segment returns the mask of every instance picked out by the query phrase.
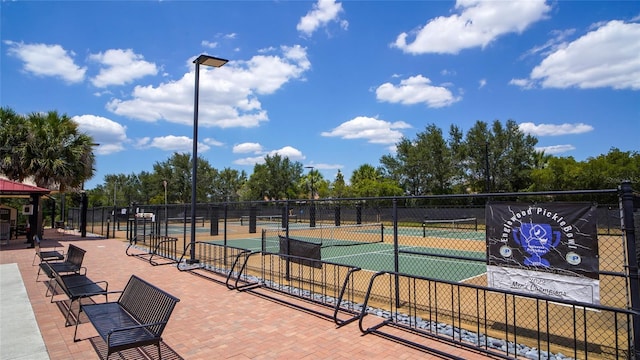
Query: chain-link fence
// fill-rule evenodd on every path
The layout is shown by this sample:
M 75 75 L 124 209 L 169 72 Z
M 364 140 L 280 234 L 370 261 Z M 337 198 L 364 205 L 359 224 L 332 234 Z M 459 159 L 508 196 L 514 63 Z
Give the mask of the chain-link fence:
M 575 358 L 634 358 L 638 347 L 640 299 L 638 293 L 638 257 L 633 212 L 638 210 L 638 196 L 626 182 L 620 189 L 585 191 L 348 199 L 334 199 L 198 204 L 192 224 L 189 205 L 132 205 L 127 208 L 96 208 L 87 210 L 87 231 L 105 235 L 141 239 L 160 235 L 177 239 L 176 260 L 183 259 L 251 285 L 260 285 L 301 298 L 320 299 L 323 304 L 337 304 L 349 312 L 361 312 L 361 322 L 370 313 L 385 317 L 385 324 L 394 324 L 428 336 L 439 337 L 501 356 L 545 358 L 551 354 L 563 354 Z M 77 224 L 79 209 L 70 209 L 68 224 Z M 361 325 L 362 332 L 375 332 L 381 327 Z M 343 303 L 343 288 L 348 290 Z

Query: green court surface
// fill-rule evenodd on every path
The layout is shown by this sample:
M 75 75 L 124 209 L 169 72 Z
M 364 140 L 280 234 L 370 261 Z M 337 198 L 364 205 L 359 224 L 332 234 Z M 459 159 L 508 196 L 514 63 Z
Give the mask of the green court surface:
M 479 262 L 467 261 L 451 258 L 455 256 L 485 260 L 485 252 L 464 251 L 439 248 L 401 246 L 401 250 L 439 255 L 437 256 L 428 256 L 420 254 L 410 254 L 399 252 L 398 257 L 399 271 L 408 274 L 450 281 L 458 282 L 484 274 L 486 270 L 486 265 L 483 261 Z M 394 271 L 394 261 L 395 257 L 393 244 L 385 243 L 374 243 L 349 246 L 329 246 L 321 248 L 321 257 L 324 261 L 358 267 L 375 272 L 380 271 Z M 261 251 L 261 238 L 246 238 L 229 240 L 226 245 L 256 251 Z M 267 243 L 266 252 L 279 253 L 279 241 L 269 239 Z M 223 240 L 218 241 L 208 241 L 215 244 L 224 245 Z

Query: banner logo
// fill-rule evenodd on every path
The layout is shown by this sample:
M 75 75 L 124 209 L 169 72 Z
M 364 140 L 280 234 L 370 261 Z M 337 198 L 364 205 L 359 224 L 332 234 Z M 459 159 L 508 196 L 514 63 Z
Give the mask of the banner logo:
M 542 257 L 553 248 L 557 247 L 560 242 L 561 236 L 560 231 L 552 231 L 550 224 L 528 223 L 524 223 L 518 228 L 513 229 L 513 234 L 515 242 L 523 248 L 530 256 L 524 259 L 524 265 L 549 267 L 550 264 L 548 260 Z

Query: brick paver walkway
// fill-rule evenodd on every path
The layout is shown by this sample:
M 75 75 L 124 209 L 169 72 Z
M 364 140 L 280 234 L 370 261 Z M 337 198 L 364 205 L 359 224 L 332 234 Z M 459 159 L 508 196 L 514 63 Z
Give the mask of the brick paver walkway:
M 376 335 L 362 335 L 356 321 L 339 328 L 330 320 L 251 293 L 226 289 L 224 285 L 178 270 L 173 266 L 152 266 L 147 262 L 125 255 L 126 242 L 118 239 L 92 239 L 60 234 L 48 228 L 42 244 L 44 249 L 58 244 L 65 248 L 72 243 L 86 250 L 84 261 L 88 275 L 93 281 L 106 280 L 109 284 L 109 290 L 118 290 L 123 288 L 131 274 L 136 274 L 181 299 L 174 312 L 164 333 L 163 356 L 170 359 L 343 359 L 420 359 L 439 358 L 430 353 L 410 347 Z M 79 330 L 80 337 L 91 339 L 78 342 L 73 341 L 74 326 L 66 327 L 63 314 L 57 305 L 46 297 L 45 276 L 36 282 L 37 266 L 31 266 L 34 249 L 26 249 L 22 238 L 0 248 L 0 264 L 16 263 L 22 276 L 37 322 L 51 359 L 99 359 L 100 342 L 90 324 L 81 324 Z M 415 337 L 422 343 L 455 356 L 466 359 L 487 359 L 487 357 L 450 345 Z M 111 358 L 144 358 L 136 353 Z M 11 334 L 2 334 L 2 342 L 10 341 Z M 95 301 L 104 301 L 99 296 Z M 405 337 L 412 336 L 404 332 Z

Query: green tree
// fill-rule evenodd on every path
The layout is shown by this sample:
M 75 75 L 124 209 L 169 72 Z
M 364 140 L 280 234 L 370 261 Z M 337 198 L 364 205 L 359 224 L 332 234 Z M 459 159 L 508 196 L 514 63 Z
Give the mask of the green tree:
M 240 196 L 240 192 L 247 180 L 247 175 L 245 171 L 240 171 L 229 168 L 224 168 L 218 175 L 215 181 L 214 188 L 214 196 L 212 200 L 221 202 L 224 201 L 228 202 L 231 201 L 238 201 Z
M 305 176 L 301 177 L 299 184 L 299 188 L 301 191 L 298 197 L 302 199 L 305 198 L 320 198 L 329 196 L 329 183 L 324 178 L 322 174 L 316 169 L 311 169 Z
M 343 198 L 349 196 L 349 191 L 348 187 L 345 182 L 342 172 L 339 169 L 330 189 L 330 196 L 336 198 Z
M 537 140 L 534 136 L 524 134 L 513 120 L 508 120 L 504 128 L 500 120 L 494 120 L 491 130 L 486 122 L 478 121 L 468 132 L 463 145 L 464 163 L 466 167 L 469 186 L 473 191 L 500 191 L 509 192 L 523 190 L 530 186 L 530 171 L 535 165 L 535 147 Z
M 3 109 L 2 129 L 0 131 L 0 141 L 2 141 L 2 172 L 11 179 L 22 181 L 30 176 L 38 187 L 51 188 L 57 187 L 61 192 L 71 189 L 79 190 L 83 185 L 85 181 L 91 179 L 94 173 L 95 159 L 93 153 L 94 142 L 90 136 L 79 131 L 78 124 L 66 115 L 59 115 L 55 110 L 47 113 L 32 113 L 25 118 L 17 115 L 9 109 Z M 13 151 L 13 155 L 7 157 L 6 151 Z M 25 138 L 25 129 L 27 133 Z
M 167 191 L 168 203 L 181 203 L 185 204 L 190 202 L 191 196 L 191 158 L 189 154 L 178 153 L 174 153 L 169 159 L 163 162 L 156 162 L 153 166 L 154 172 L 157 174 L 160 181 L 167 181 Z
M 28 177 L 20 155 L 25 151 L 19 148 L 26 144 L 28 137 L 28 129 L 26 119 L 22 116 L 17 114 L 11 109 L 3 106 L 0 110 L 0 172 L 10 179 L 23 179 Z
M 369 164 L 365 164 L 354 170 L 350 179 L 353 196 L 363 197 L 398 196 L 404 194 L 402 189 L 395 181 L 382 177 L 382 169 L 377 169 Z
M 450 192 L 458 171 L 455 161 L 454 154 L 449 144 L 454 144 L 454 138 L 447 142 L 444 138 L 442 131 L 436 125 L 432 124 L 427 126 L 424 132 L 418 133 L 414 141 L 404 138 L 396 145 L 396 156 L 387 155 L 382 157 L 380 161 L 387 175 L 385 177 L 396 182 L 404 189 L 405 193 L 412 195 L 437 194 L 442 194 Z
M 301 163 L 297 162 L 291 162 L 287 157 L 283 158 L 278 154 L 272 156 L 266 155 L 264 164 L 255 164 L 253 173 L 247 182 L 246 200 L 261 200 L 265 199 L 272 200 L 291 199 L 296 197 L 299 192 L 298 182 L 303 171 L 303 167 Z

